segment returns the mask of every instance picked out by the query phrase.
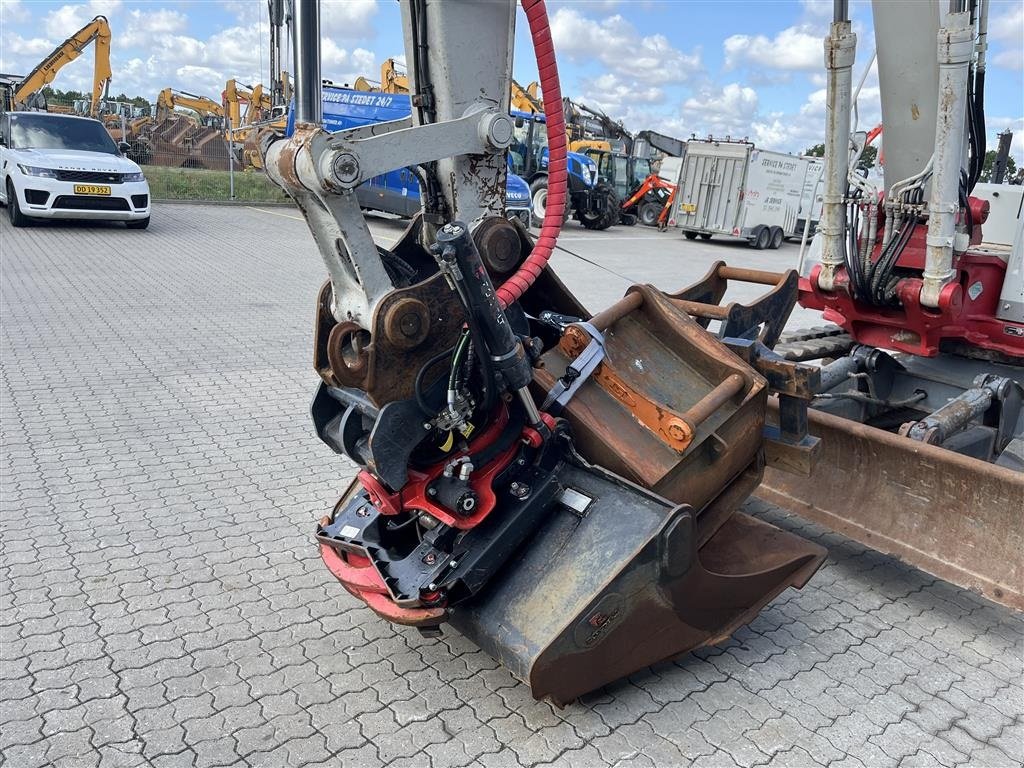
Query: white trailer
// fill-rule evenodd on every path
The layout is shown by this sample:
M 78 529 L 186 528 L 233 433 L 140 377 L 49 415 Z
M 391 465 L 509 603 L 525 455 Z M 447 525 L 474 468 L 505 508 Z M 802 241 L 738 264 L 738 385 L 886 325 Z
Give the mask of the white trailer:
M 755 249 L 778 248 L 785 238 L 803 235 L 798 226 L 801 211 L 811 212 L 814 207 L 814 190 L 820 170 L 815 168 L 813 183 L 808 181 L 811 163 L 807 158 L 762 150 L 747 142 L 707 140 L 690 140 L 687 144 L 678 182 L 680 186 L 669 220 L 671 225 L 681 228 L 688 239 L 709 239 L 715 235 L 743 238 Z

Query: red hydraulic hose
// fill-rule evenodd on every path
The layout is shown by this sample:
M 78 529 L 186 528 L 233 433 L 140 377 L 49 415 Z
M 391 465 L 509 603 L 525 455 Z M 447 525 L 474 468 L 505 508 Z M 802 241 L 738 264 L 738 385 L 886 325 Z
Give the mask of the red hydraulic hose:
M 544 0 L 521 0 L 529 23 L 539 74 L 539 80 L 543 95 L 549 154 L 547 204 L 540 233 L 530 254 L 516 272 L 497 289 L 497 297 L 504 308 L 519 299 L 538 277 L 549 261 L 562 226 L 567 199 L 567 139 L 556 59 Z

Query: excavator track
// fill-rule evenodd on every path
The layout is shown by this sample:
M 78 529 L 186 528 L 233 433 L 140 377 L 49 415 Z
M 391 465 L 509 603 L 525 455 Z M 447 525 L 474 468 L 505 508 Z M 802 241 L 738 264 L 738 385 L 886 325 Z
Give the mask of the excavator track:
M 796 362 L 800 362 L 844 355 L 856 344 L 853 338 L 837 325 L 827 324 L 822 326 L 818 326 L 786 332 L 780 336 L 780 340 L 773 350 L 785 359 Z

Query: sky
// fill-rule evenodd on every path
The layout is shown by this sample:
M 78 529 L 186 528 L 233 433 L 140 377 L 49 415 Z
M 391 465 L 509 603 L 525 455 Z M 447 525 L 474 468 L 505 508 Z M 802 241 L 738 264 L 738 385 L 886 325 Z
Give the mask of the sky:
M 564 94 L 604 110 L 634 131 L 650 127 L 685 139 L 692 134 L 748 138 L 766 149 L 796 153 L 823 140 L 825 105 L 822 41 L 831 19 L 832 0 L 552 0 L 548 5 Z M 228 77 L 252 84 L 269 78 L 269 38 L 266 0 L 90 0 L 80 3 L 43 0 L 0 0 L 0 73 L 25 74 L 54 47 L 97 14 L 107 15 L 112 31 L 113 94 L 144 95 L 152 100 L 167 85 L 218 99 Z M 348 83 L 361 74 L 375 79 L 381 63 L 390 56 L 403 57 L 400 12 L 396 0 L 322 0 L 322 65 L 324 77 Z M 996 132 L 1014 130 L 1013 155 L 1024 165 L 1024 1 L 991 0 L 986 105 L 989 146 L 994 148 Z M 858 43 L 855 79 L 860 79 L 874 49 L 870 1 L 852 0 L 851 12 Z M 525 16 L 518 14 L 514 76 L 524 84 L 537 78 Z M 92 51 L 63 68 L 52 85 L 58 89 L 91 89 Z M 880 121 L 877 72 L 869 69 L 859 101 L 860 127 L 869 128 Z

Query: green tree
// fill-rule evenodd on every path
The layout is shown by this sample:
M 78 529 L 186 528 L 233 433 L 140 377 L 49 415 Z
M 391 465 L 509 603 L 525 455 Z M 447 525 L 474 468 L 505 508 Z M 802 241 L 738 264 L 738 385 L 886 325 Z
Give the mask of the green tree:
M 996 150 L 988 150 L 985 155 L 980 181 L 985 182 L 991 182 L 995 168 Z M 1012 156 L 1007 158 L 1007 164 L 1004 181 L 1008 182 L 1015 178 L 1017 170 L 1016 164 Z
M 858 168 L 866 170 L 871 169 L 876 163 L 878 151 L 876 147 L 872 145 L 868 145 L 864 150 L 857 164 Z M 825 144 L 819 143 L 808 148 L 802 154 L 809 157 L 824 157 Z

